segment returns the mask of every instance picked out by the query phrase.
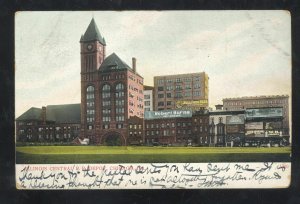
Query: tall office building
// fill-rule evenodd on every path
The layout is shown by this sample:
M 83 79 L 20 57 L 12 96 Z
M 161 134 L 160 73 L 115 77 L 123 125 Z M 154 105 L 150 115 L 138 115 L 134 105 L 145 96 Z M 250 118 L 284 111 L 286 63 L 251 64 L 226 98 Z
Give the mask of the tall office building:
M 173 75 L 159 76 L 154 76 L 154 88 L 155 92 L 154 101 L 154 110 L 179 109 L 189 109 L 196 110 L 203 109 L 208 107 L 208 76 L 204 71 L 199 73 L 194 73 Z

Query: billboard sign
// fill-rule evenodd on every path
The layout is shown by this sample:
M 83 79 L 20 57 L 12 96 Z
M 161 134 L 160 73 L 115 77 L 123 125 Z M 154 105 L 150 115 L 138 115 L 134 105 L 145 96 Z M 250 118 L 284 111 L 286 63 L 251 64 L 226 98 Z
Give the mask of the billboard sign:
M 279 117 L 283 117 L 283 110 L 280 106 L 279 108 L 260 108 L 246 109 L 245 114 L 246 119 L 259 118 L 268 118 Z
M 208 101 L 207 99 L 203 99 L 201 100 L 182 100 L 176 101 L 176 108 L 184 108 L 182 109 L 188 108 L 195 109 L 203 107 L 202 108 L 208 107 Z
M 226 128 L 226 133 L 229 134 L 244 133 L 244 125 L 237 124 L 235 125 L 228 125 L 227 123 Z
M 190 110 L 163 110 L 161 111 L 146 111 L 144 114 L 144 119 L 147 120 L 153 119 L 170 118 L 187 118 L 192 117 L 192 111 Z
M 245 136 L 250 137 L 265 137 L 265 134 L 263 130 L 256 130 L 252 131 L 247 131 L 245 132 Z
M 244 124 L 244 116 L 242 115 L 237 115 L 235 116 L 227 116 L 226 119 L 226 124 L 235 125 L 240 124 Z
M 265 127 L 265 129 L 269 130 L 280 129 L 282 128 L 282 122 L 266 122 Z
M 245 124 L 245 129 L 248 130 L 259 130 L 263 129 L 263 122 L 249 122 Z

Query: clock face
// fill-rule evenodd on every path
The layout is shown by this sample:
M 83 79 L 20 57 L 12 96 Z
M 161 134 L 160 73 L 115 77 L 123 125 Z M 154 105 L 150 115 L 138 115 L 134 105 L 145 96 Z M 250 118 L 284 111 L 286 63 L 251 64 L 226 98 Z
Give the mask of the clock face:
M 87 50 L 91 51 L 93 49 L 93 45 L 92 44 L 88 44 L 87 46 Z

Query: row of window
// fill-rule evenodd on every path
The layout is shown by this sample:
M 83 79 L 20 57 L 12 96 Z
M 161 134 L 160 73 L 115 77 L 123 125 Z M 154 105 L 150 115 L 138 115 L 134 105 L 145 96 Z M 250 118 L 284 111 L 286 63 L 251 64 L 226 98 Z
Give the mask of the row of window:
M 166 104 L 168 106 L 173 105 L 174 102 L 170 101 L 167 101 Z M 161 101 L 162 102 L 158 102 L 158 106 L 164 106 L 165 104 L 165 102 Z
M 175 123 L 173 122 L 171 123 L 163 123 L 157 124 L 159 123 L 153 124 L 154 123 L 150 124 L 146 124 L 146 127 L 147 129 L 152 128 L 158 128 L 173 127 L 173 128 L 175 127 Z M 191 122 L 177 122 L 177 127 L 191 127 L 192 123 L 191 125 Z
M 192 89 L 192 85 L 190 84 L 186 84 L 185 86 L 177 85 L 174 86 L 176 87 L 172 86 L 166 86 L 165 89 L 166 91 L 179 90 L 187 89 L 185 90 Z M 201 84 L 200 83 L 196 83 L 195 85 L 194 83 L 194 88 L 197 89 L 201 88 Z M 159 86 L 157 89 L 158 93 L 160 91 L 164 91 L 164 86 Z
M 117 74 L 113 77 L 116 79 L 124 79 L 125 77 L 125 75 L 123 74 Z M 102 78 L 102 80 L 107 81 L 105 80 L 110 80 L 111 78 L 111 76 L 109 75 L 103 75 Z
M 146 131 L 146 136 L 151 136 L 149 135 L 153 136 L 155 135 L 158 136 L 167 136 L 174 135 L 176 132 L 175 130 L 155 130 L 150 131 Z M 177 130 L 177 135 L 178 134 L 189 135 L 193 134 L 192 133 L 190 129 L 188 130 Z
M 194 78 L 188 77 L 181 78 L 169 79 L 164 80 L 166 79 L 160 79 L 157 81 L 159 85 L 166 83 L 164 82 L 169 83 L 178 82 L 176 83 L 181 82 L 191 82 L 192 80 L 196 81 L 200 81 L 200 76 L 195 76 Z
M 238 101 L 234 102 L 224 102 L 224 106 L 228 106 L 241 105 L 248 105 L 263 104 L 281 104 L 286 103 L 285 100 L 248 100 L 250 101 L 236 102 Z

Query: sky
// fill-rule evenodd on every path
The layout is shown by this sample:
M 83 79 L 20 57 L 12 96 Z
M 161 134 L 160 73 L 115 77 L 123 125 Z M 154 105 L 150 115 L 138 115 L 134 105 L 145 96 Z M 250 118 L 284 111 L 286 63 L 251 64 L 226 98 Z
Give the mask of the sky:
M 291 21 L 290 14 L 286 11 L 120 11 L 52 12 L 48 11 L 38 12 L 23 11 L 15 14 L 15 108 L 17 117 L 32 107 L 40 107 L 48 105 L 80 103 L 80 39 L 93 17 L 106 43 L 106 57 L 114 52 L 130 66 L 132 57 L 137 58 L 137 72 L 144 77 L 144 85 L 153 85 L 153 76 L 189 73 L 205 71 L 209 77 L 209 107 L 222 103 L 222 98 L 263 95 L 272 95 L 291 94 Z

